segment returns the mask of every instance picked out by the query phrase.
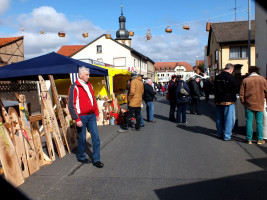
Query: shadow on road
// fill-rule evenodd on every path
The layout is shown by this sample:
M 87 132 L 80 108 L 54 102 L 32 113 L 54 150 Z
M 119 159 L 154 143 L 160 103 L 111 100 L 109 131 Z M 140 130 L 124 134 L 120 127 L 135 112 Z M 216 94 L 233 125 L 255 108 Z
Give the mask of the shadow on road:
M 191 200 L 195 199 L 200 200 L 236 200 L 247 200 L 251 199 L 256 200 L 265 200 L 267 195 L 267 191 L 266 189 L 267 183 L 266 181 L 267 175 L 266 171 L 259 171 L 261 172 L 250 173 L 234 176 L 205 181 L 198 182 L 190 184 L 185 185 L 181 185 L 165 188 L 155 190 L 156 194 L 160 200 L 175 200 L 180 199 L 187 200 Z

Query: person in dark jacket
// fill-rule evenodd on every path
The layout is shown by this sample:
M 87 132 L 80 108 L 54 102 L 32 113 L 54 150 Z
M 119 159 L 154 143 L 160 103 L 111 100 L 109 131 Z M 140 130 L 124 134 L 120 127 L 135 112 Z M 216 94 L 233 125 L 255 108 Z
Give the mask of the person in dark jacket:
M 205 98 L 205 102 L 209 102 L 209 96 L 212 92 L 213 94 L 213 84 L 209 78 L 203 80 L 204 88 Z
M 174 121 L 176 120 L 175 117 L 176 101 L 176 92 L 175 94 L 176 88 L 176 77 L 177 79 L 176 75 L 172 75 L 171 80 L 169 83 L 168 88 L 168 92 L 167 96 L 170 103 L 169 119 L 170 121 Z
M 199 99 L 201 95 L 199 81 L 200 83 L 200 78 L 198 77 L 197 76 L 194 80 L 190 81 L 189 85 L 191 97 L 190 112 L 190 114 L 195 114 L 199 115 L 201 114 L 199 108 Z
M 151 79 L 147 79 L 146 83 L 144 85 L 144 100 L 146 104 L 147 120 L 149 122 L 155 123 L 157 121 L 154 121 L 154 105 L 153 100 L 154 102 L 156 92 L 153 89 L 152 85 L 152 81 Z
M 234 65 L 227 63 L 224 70 L 218 75 L 216 76 L 214 85 L 215 93 L 216 115 L 217 137 L 224 140 L 225 141 L 231 140 L 232 132 L 235 122 L 235 108 L 236 96 L 239 92 L 240 86 L 238 82 L 234 77 L 232 74 L 233 74 L 234 69 Z
M 180 76 L 176 79 L 180 79 L 177 82 L 176 95 L 177 113 L 177 121 L 178 125 L 177 126 L 181 124 L 185 124 L 187 123 L 186 118 L 186 105 L 187 105 L 189 101 L 190 91 L 189 87 L 183 79 L 183 78 L 184 77 Z M 188 95 L 182 94 L 181 95 L 181 90 L 182 86 L 188 93 Z M 182 116 L 182 123 L 181 120 L 181 114 Z

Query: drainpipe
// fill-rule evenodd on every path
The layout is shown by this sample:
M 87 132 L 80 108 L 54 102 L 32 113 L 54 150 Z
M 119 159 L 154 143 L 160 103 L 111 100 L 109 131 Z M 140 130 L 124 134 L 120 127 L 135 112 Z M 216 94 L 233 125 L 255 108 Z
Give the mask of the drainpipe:
M 220 59 L 221 63 L 221 65 L 220 63 L 221 67 L 220 65 L 221 69 L 222 69 L 222 43 L 220 43 L 221 49 L 221 61 Z

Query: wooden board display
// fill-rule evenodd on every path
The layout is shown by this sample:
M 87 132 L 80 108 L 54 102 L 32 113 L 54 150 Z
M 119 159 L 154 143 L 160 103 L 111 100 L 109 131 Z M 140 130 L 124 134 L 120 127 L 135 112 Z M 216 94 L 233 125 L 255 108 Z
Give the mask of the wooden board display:
M 68 130 L 67 126 L 66 121 L 65 121 L 62 109 L 59 99 L 58 94 L 54 80 L 53 76 L 52 75 L 48 75 L 49 79 L 51 83 L 51 88 L 54 101 L 57 107 L 56 106 L 58 116 L 62 129 L 64 139 L 68 152 L 71 153 L 71 150 L 70 150 L 67 138 L 67 128 Z
M 41 90 L 41 98 L 44 105 L 44 114 L 47 120 L 47 124 L 49 128 L 48 130 L 51 130 L 56 146 L 58 154 L 60 158 L 64 157 L 66 154 L 66 153 L 61 135 L 57 121 L 56 117 L 51 100 L 50 95 L 47 89 L 46 84 L 42 76 L 40 74 L 38 77 Z
M 74 122 L 73 121 L 70 115 L 67 104 L 67 98 L 61 97 L 61 101 L 63 113 L 64 115 L 65 121 L 67 125 L 67 138 L 69 146 L 71 150 L 75 149 L 78 145 L 78 141 L 77 138 L 78 136 L 76 128 L 76 123 Z
M 32 174 L 39 170 L 40 166 L 39 165 L 39 161 L 37 152 L 36 152 L 32 134 L 32 129 L 31 131 L 30 123 L 28 120 L 29 117 L 28 110 L 26 102 L 26 98 L 25 95 L 16 95 L 18 98 L 19 102 L 20 118 L 22 123 L 21 126 L 23 132 L 24 138 L 24 142 L 26 153 L 28 164 L 30 174 Z
M 52 160 L 50 161 L 54 161 L 56 159 L 55 157 L 55 153 L 53 144 L 52 139 L 52 135 L 50 134 L 52 134 L 48 125 L 49 124 L 48 113 L 47 115 L 45 108 L 44 110 L 44 106 L 42 102 L 41 103 L 41 108 L 42 122 L 45 136 L 46 140 L 46 144 L 47 150 L 49 157 Z
M 7 130 L 4 126 L 2 122 L 2 119 L 0 119 L 0 159 L 3 169 L 4 174 L 7 181 L 8 181 L 15 187 L 17 187 L 24 183 L 24 179 L 22 173 L 19 163 L 19 161 L 16 153 L 15 148 L 9 136 L 9 134 Z
M 14 128 L 13 127 L 14 134 L 14 138 L 16 146 L 15 147 L 17 156 L 19 161 L 19 165 L 21 168 L 22 174 L 24 178 L 25 178 L 29 177 L 29 171 L 28 166 L 26 153 L 24 145 L 24 140 L 19 123 L 19 119 L 16 111 L 14 108 L 10 107 L 8 110 L 8 114 L 12 125 Z

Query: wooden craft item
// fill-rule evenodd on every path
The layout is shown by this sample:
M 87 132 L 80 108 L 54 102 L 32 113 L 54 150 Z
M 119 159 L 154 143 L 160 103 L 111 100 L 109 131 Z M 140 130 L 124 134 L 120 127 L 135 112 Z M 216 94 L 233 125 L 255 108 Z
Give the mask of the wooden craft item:
M 27 106 L 26 99 L 25 95 L 20 95 L 16 94 L 19 104 L 20 118 L 22 123 L 21 126 L 23 132 L 24 138 L 24 142 L 26 153 L 28 164 L 30 174 L 32 174 L 39 170 L 40 168 L 39 163 L 38 154 L 36 151 L 33 139 L 32 132 L 30 125 L 30 122 L 28 121 L 29 115 Z
M 47 150 L 49 157 L 52 160 L 50 161 L 54 161 L 56 159 L 55 157 L 55 153 L 53 144 L 52 139 L 50 128 L 48 125 L 49 123 L 49 119 L 47 118 L 48 114 L 45 112 L 47 112 L 44 108 L 44 106 L 42 102 L 41 103 L 41 109 L 42 121 L 44 132 L 44 133 L 46 140 L 46 144 Z
M 68 127 L 67 126 L 66 121 L 65 121 L 61 105 L 59 99 L 58 94 L 54 80 L 53 76 L 52 75 L 48 75 L 49 79 L 51 83 L 51 87 L 54 101 L 56 103 L 58 116 L 62 129 L 63 134 L 65 143 L 67 148 L 68 152 L 71 153 L 71 151 L 69 147 L 68 141 L 66 136 Z
M 11 121 L 7 112 L 4 107 L 3 103 L 0 98 L 0 104 L 2 115 L 4 119 L 5 123 L 11 123 Z M 15 145 L 14 136 L 14 132 L 12 124 L 8 129 L 10 134 L 11 139 L 14 145 Z
M 43 151 L 42 144 L 41 140 L 38 126 L 38 122 L 36 121 L 34 122 L 32 122 L 32 134 L 33 140 L 37 155 L 39 166 L 40 167 L 44 165 L 45 163 L 44 153 Z
M 103 112 L 105 109 L 103 105 L 104 101 L 102 100 L 97 100 L 97 106 L 99 110 L 99 121 L 97 121 L 97 125 L 103 125 L 104 115 L 103 117 Z
M 63 114 L 64 114 L 65 121 L 67 125 L 67 137 L 68 143 L 70 147 L 71 150 L 75 149 L 78 145 L 78 141 L 77 138 L 78 136 L 76 127 L 76 123 L 73 121 L 69 112 L 67 104 L 68 104 L 67 99 L 68 98 L 61 98 Z
M 9 136 L 7 129 L 3 126 L 2 119 L 0 119 L 0 159 L 3 170 L 5 177 L 5 179 L 11 183 L 14 187 L 17 187 L 24 183 L 24 180 L 20 166 L 18 158 L 16 153 L 15 148 Z
M 14 127 L 13 132 L 14 130 L 14 138 L 16 146 L 15 145 L 16 152 L 23 177 L 25 178 L 29 177 L 29 172 L 27 158 L 24 144 L 24 140 L 19 123 L 19 119 L 16 110 L 12 107 L 11 106 L 8 110 L 8 114 L 10 119 L 11 122 L 12 120 L 12 126 Z
M 46 117 L 48 123 L 46 124 L 49 126 L 49 130 L 51 130 L 56 146 L 58 154 L 60 158 L 64 157 L 66 154 L 66 153 L 61 135 L 57 121 L 56 116 L 54 111 L 52 102 L 44 80 L 42 76 L 40 75 L 38 76 L 41 90 L 41 98 L 44 105 L 44 109 L 45 111 L 44 113 Z

